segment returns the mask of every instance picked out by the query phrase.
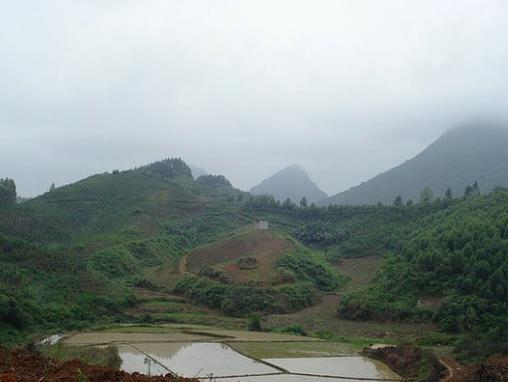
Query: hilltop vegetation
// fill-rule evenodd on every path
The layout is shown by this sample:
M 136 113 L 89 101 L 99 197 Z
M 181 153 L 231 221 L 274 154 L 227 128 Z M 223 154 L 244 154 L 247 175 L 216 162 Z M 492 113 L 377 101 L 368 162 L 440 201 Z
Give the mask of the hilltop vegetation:
M 192 179 L 190 171 L 183 161 L 174 159 L 159 162 L 133 170 L 96 175 L 70 185 L 54 189 L 43 195 L 21 204 L 10 204 L 0 209 L 0 332 L 3 340 L 12 339 L 21 333 L 49 330 L 53 328 L 79 328 L 92 322 L 125 319 L 125 311 L 137 303 L 132 292 L 134 285 L 146 279 L 148 270 L 153 268 L 170 269 L 176 266 L 179 257 L 190 248 L 213 240 L 249 221 L 233 209 L 222 213 L 223 206 L 235 199 L 240 192 L 230 188 L 220 189 L 201 186 Z
M 133 314 L 139 304 L 133 291 L 137 287 L 179 294 L 198 305 L 205 305 L 223 314 L 242 317 L 255 313 L 276 313 L 293 312 L 316 303 L 323 293 L 339 291 L 348 279 L 340 274 L 340 263 L 345 258 L 371 256 L 384 259 L 381 269 L 370 283 L 362 288 L 349 288 L 337 310 L 342 318 L 353 320 L 383 320 L 438 323 L 443 331 L 468 335 L 457 346 L 481 349 L 483 354 L 506 350 L 507 339 L 508 257 L 508 190 L 500 188 L 487 195 L 480 195 L 478 185 L 468 185 L 464 197 L 454 198 L 448 193 L 442 200 L 424 196 L 419 203 L 405 204 L 398 200 L 392 205 L 318 207 L 307 203 L 280 202 L 267 195 L 251 196 L 234 189 L 221 177 L 207 177 L 199 181 L 193 179 L 187 166 L 181 160 L 167 160 L 136 169 L 96 175 L 71 185 L 54 189 L 43 195 L 20 204 L 11 204 L 0 207 L 0 330 L 2 342 L 15 340 L 31 332 L 85 327 L 91 323 L 138 320 Z M 256 231 L 246 228 L 261 219 L 270 221 L 270 231 Z M 433 306 L 418 303 L 426 300 L 439 302 Z
M 457 196 L 461 195 L 465 187 L 477 180 L 485 193 L 492 191 L 497 186 L 508 186 L 508 156 L 506 148 L 508 144 L 508 128 L 478 124 L 470 124 L 447 132 L 418 155 L 402 164 L 358 185 L 324 200 L 321 204 L 350 204 L 354 205 L 383 203 L 391 204 L 399 194 L 404 201 L 413 200 L 418 201 L 422 190 L 428 186 L 436 196 L 443 195 L 448 188 Z
M 376 319 L 380 320 L 395 319 L 432 320 L 438 322 L 444 331 L 455 333 L 477 331 L 483 333 L 484 346 L 477 352 L 508 351 L 508 216 L 506 212 L 508 205 L 508 190 L 500 189 L 486 196 L 477 195 L 463 200 L 457 200 L 446 207 L 414 222 L 402 231 L 403 239 L 398 241 L 373 284 L 363 290 L 349 295 L 341 303 L 340 312 L 342 316 L 353 319 Z M 436 310 L 417 308 L 417 300 L 423 296 L 436 296 L 442 298 L 442 302 Z M 475 351 L 474 346 L 467 351 Z
M 4 179 L 0 178 L 0 207 L 14 204 L 17 200 L 16 186 L 13 180 L 8 178 Z

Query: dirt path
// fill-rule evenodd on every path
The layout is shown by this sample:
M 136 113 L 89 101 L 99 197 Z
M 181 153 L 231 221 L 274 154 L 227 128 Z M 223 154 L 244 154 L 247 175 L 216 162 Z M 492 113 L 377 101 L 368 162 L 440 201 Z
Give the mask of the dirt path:
M 464 367 L 451 357 L 443 357 L 439 358 L 439 362 L 444 366 L 445 366 L 448 371 L 448 375 L 446 377 L 442 378 L 440 382 L 457 382 L 462 380 L 467 376 L 467 372 Z
M 179 270 L 179 274 L 183 274 L 187 273 L 187 255 L 185 255 L 180 258 L 178 270 Z

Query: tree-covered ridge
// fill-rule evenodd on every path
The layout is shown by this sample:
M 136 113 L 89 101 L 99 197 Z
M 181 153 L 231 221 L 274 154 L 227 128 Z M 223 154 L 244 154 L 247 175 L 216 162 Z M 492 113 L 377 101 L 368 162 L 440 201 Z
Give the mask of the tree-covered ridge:
M 15 237 L 20 237 L 40 243 L 59 243 L 63 241 L 71 242 L 79 238 L 112 233 L 133 231 L 142 236 L 150 235 L 160 230 L 160 224 L 168 217 L 194 216 L 209 208 L 215 210 L 217 204 L 225 203 L 231 198 L 235 199 L 240 192 L 231 188 L 206 188 L 189 176 L 189 169 L 185 163 L 179 159 L 158 162 L 135 169 L 94 175 L 75 183 L 53 189 L 49 192 L 20 204 L 1 209 L 0 214 L 0 232 Z
M 14 180 L 7 178 L 0 178 L 0 207 L 11 205 L 16 203 L 17 199 L 16 187 Z
M 136 301 L 131 298 L 134 285 L 166 286 L 153 277 L 154 271 L 177 274 L 182 256 L 199 246 L 224 239 L 259 220 L 268 220 L 272 231 L 298 239 L 298 250 L 279 259 L 274 266 L 280 279 L 275 283 L 265 286 L 248 282 L 223 281 L 212 271 L 181 278 L 176 291 L 196 302 L 220 309 L 226 314 L 243 315 L 253 312 L 289 312 L 315 303 L 322 292 L 336 291 L 345 281 L 334 268 L 343 257 L 385 255 L 384 264 L 376 279 L 366 289 L 344 296 L 339 313 L 346 318 L 355 319 L 436 321 L 447 331 L 476 331 L 480 328 L 501 328 L 506 319 L 506 279 L 508 190 L 500 189 L 488 195 L 479 195 L 480 183 L 468 186 L 463 196 L 454 199 L 451 191 L 436 200 L 429 190 L 423 190 L 419 201 L 410 204 L 396 197 L 392 205 L 336 206 L 319 207 L 302 199 L 297 205 L 288 198 L 283 203 L 267 195 L 253 196 L 215 183 L 224 183 L 220 177 L 207 178 L 206 185 L 185 175 L 172 176 L 140 168 L 96 175 L 67 186 L 55 188 L 43 195 L 20 204 L 12 204 L 0 209 L 0 304 L 4 312 L 0 317 L 1 332 L 6 335 L 62 325 L 75 328 L 100 320 L 127 320 L 126 312 Z M 440 299 L 440 307 L 435 310 L 420 307 L 417 301 L 428 296 Z
M 196 180 L 198 183 L 204 185 L 212 187 L 223 187 L 232 188 L 232 186 L 228 179 L 222 175 L 200 175 Z
M 498 332 L 508 326 L 508 190 L 499 188 L 489 195 L 471 195 L 454 201 L 440 210 L 418 219 L 403 229 L 389 256 L 374 283 L 364 290 L 349 295 L 342 301 L 339 311 L 343 317 L 354 319 L 371 319 L 386 320 L 395 319 L 432 320 L 440 324 L 443 330 L 458 333 L 478 330 L 495 334 L 490 341 L 498 341 L 505 346 L 508 342 L 508 331 Z M 434 310 L 417 307 L 418 300 L 426 296 L 441 297 L 441 304 Z
M 192 172 L 190 167 L 180 158 L 168 158 L 160 161 L 157 161 L 142 167 L 138 168 L 138 170 L 143 170 L 151 173 L 160 175 L 166 177 L 172 178 L 179 177 L 192 177 Z

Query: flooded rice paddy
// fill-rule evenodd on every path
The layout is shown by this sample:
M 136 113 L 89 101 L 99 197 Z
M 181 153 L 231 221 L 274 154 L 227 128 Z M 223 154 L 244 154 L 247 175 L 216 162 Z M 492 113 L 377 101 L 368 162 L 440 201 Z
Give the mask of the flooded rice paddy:
M 254 332 L 231 331 L 212 329 L 185 329 L 171 330 L 165 331 L 136 333 L 132 330 L 88 333 L 80 333 L 65 339 L 64 343 L 87 346 L 116 345 L 122 362 L 121 369 L 130 372 L 137 372 L 150 375 L 164 375 L 170 373 L 181 376 L 198 378 L 204 381 L 275 382 L 339 381 L 390 380 L 397 381 L 401 378 L 382 363 L 362 356 L 342 353 L 343 348 L 332 343 L 296 336 L 260 333 L 258 338 Z M 286 350 L 293 348 L 297 349 L 298 358 L 289 358 L 291 353 Z M 274 348 L 282 348 L 280 353 L 274 352 Z M 255 349 L 256 359 L 251 355 Z M 302 353 L 310 356 L 301 357 Z M 323 351 L 319 351 L 322 343 Z

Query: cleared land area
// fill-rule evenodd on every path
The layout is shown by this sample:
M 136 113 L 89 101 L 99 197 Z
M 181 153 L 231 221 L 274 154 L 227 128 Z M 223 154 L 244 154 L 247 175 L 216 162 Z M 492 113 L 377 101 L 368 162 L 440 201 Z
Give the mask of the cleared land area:
M 262 325 L 264 329 L 271 329 L 284 328 L 293 325 L 301 326 L 307 333 L 324 332 L 328 333 L 334 336 L 349 337 L 359 337 L 391 339 L 400 339 L 407 336 L 422 336 L 426 335 L 430 332 L 437 331 L 436 326 L 429 324 L 377 322 L 373 321 L 366 322 L 342 320 L 337 317 L 337 310 L 341 296 L 339 295 L 325 295 L 319 304 L 302 310 L 293 314 L 273 315 L 267 315 L 262 318 Z
M 341 291 L 344 292 L 351 292 L 360 289 L 369 283 L 373 279 L 380 268 L 383 260 L 381 256 L 375 255 L 363 257 L 347 258 L 342 259 L 336 269 L 341 273 L 351 278 Z
M 296 249 L 295 244 L 287 238 L 277 233 L 270 231 L 253 230 L 244 232 L 218 242 L 195 249 L 185 256 L 185 271 L 197 273 L 204 267 L 209 267 L 222 272 L 227 279 L 236 282 L 254 281 L 266 284 L 273 282 L 276 276 L 274 271 L 274 267 L 276 260 L 285 254 L 290 253 Z M 255 259 L 255 265 L 250 269 L 242 269 L 238 262 L 243 258 L 248 258 Z

